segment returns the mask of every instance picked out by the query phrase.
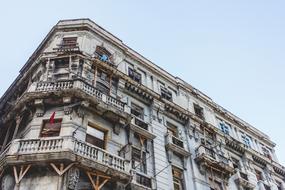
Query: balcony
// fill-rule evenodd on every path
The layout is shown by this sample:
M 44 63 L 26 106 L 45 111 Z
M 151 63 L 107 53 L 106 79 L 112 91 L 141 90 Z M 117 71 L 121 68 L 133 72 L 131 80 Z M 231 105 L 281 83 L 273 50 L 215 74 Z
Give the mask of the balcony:
M 237 172 L 234 177 L 234 181 L 238 184 L 237 185 L 241 186 L 246 189 L 246 188 L 251 189 L 252 189 L 256 186 L 254 182 L 251 180 L 249 178 L 248 174 L 244 173 L 240 171 L 237 171 Z
M 99 171 L 111 176 L 116 177 L 123 180 L 129 180 L 130 174 L 130 162 L 116 155 L 112 154 L 107 151 L 86 143 L 78 140 L 73 137 L 57 137 L 55 138 L 29 139 L 17 139 L 13 141 L 9 147 L 1 154 L 0 159 L 0 167 L 7 164 L 26 163 L 47 163 L 67 161 L 70 162 L 76 162 L 80 161 L 79 167 Z
M 32 84 L 28 91 L 30 93 L 34 93 L 38 96 L 41 95 L 37 92 L 42 92 L 43 94 L 52 93 L 60 93 L 58 92 L 64 93 L 68 95 L 73 94 L 80 96 L 85 99 L 92 101 L 96 104 L 101 104 L 104 109 L 116 112 L 122 113 L 126 112 L 127 107 L 126 109 L 125 103 L 124 103 L 117 99 L 103 93 L 99 90 L 98 89 L 82 80 L 78 79 L 76 80 L 65 80 L 54 82 L 37 82 Z
M 201 166 L 203 166 L 207 168 L 211 168 L 221 172 L 227 174 L 228 176 L 234 172 L 234 168 L 230 165 L 229 160 L 228 158 L 223 155 L 219 154 L 218 154 L 212 149 L 204 145 L 200 145 L 195 151 L 196 152 L 196 156 L 195 161 Z
M 110 84 L 110 81 L 102 79 L 103 78 L 97 77 L 96 80 L 97 84 L 99 82 L 100 83 L 106 87 L 109 88 Z
M 155 134 L 154 136 L 149 130 L 149 126 L 146 122 L 139 118 L 135 117 L 133 117 L 130 124 L 130 129 L 139 134 L 142 135 L 148 139 L 150 139 L 151 140 L 155 138 Z
M 243 154 L 245 152 L 246 148 L 246 146 L 242 143 L 234 138 L 228 135 L 226 135 L 225 138 L 226 145 L 230 148 Z
M 172 151 L 177 153 L 185 157 L 191 156 L 190 155 L 190 154 L 184 147 L 184 142 L 178 138 L 169 133 L 167 133 L 165 137 L 166 141 L 166 149 L 168 150 L 172 150 Z
M 133 178 L 131 182 L 126 188 L 128 190 L 149 190 L 154 189 L 154 179 L 145 174 L 138 173 L 134 171 L 132 171 L 132 174 Z

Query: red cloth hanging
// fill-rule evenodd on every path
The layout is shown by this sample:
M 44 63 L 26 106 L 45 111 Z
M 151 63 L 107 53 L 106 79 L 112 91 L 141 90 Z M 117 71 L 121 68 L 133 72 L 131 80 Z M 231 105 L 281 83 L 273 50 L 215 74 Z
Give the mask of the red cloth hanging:
M 50 124 L 54 124 L 55 113 L 54 111 L 50 118 L 49 122 Z

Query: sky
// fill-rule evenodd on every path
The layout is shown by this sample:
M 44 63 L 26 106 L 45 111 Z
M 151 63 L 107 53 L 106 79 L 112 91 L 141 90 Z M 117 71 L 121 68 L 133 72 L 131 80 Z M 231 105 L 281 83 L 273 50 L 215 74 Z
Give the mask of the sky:
M 20 69 L 28 59 L 52 27 L 61 19 L 89 18 L 121 39 L 126 44 L 172 74 L 181 78 L 208 95 L 217 103 L 270 136 L 277 145 L 276 152 L 280 162 L 285 166 L 285 129 L 284 125 L 285 113 L 285 83 L 285 0 L 182 0 L 178 1 L 158 0 L 153 1 L 147 0 L 142 1 L 126 0 L 117 1 L 107 0 L 102 1 L 94 0 L 60 0 L 38 1 L 34 0 L 20 1 L 11 0 L 1 2 L 0 11 L 0 55 L 1 59 L 0 80 L 0 97 L 16 77 Z

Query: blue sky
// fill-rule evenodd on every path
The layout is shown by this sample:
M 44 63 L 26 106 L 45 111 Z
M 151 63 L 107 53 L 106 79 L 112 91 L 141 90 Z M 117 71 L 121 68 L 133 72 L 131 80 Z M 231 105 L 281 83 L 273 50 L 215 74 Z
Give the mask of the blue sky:
M 2 1 L 0 8 L 0 21 L 1 25 L 0 36 L 1 43 L 0 48 L 1 62 L 0 79 L 1 83 L 0 94 L 2 95 L 18 74 L 18 72 L 51 28 L 59 19 L 82 18 L 90 18 L 103 27 L 121 39 L 131 47 L 169 72 L 185 80 L 208 95 L 216 102 L 270 136 L 273 141 L 277 143 L 277 155 L 281 163 L 285 164 L 285 130 L 284 126 L 285 110 L 285 89 L 284 85 L 285 77 L 285 0 L 212 0 L 164 1 L 160 0 L 152 1 L 139 1 L 129 0 L 115 1 L 79 0 L 59 1 L 51 0 L 43 2 L 33 0 L 23 1 Z

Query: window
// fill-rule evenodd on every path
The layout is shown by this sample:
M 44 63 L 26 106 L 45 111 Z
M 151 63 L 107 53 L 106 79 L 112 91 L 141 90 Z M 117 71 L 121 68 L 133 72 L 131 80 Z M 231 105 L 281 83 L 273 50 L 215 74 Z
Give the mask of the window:
M 223 121 L 222 121 L 219 123 L 221 131 L 225 134 L 228 135 L 230 134 L 230 125 L 226 123 Z
M 261 171 L 255 170 L 257 181 L 263 180 L 262 173 Z
M 146 187 L 151 188 L 152 186 L 151 179 L 145 176 L 141 175 L 137 173 L 136 176 L 136 182 Z
M 143 121 L 144 119 L 144 109 L 141 107 L 133 103 L 131 103 L 131 114 L 132 114 L 138 118 L 142 119 Z
M 267 157 L 267 158 L 272 159 L 270 152 L 270 150 L 265 147 L 262 147 L 263 154 Z
M 250 137 L 244 134 L 241 135 L 243 143 L 248 147 L 249 147 L 250 149 L 251 145 Z
M 201 125 L 200 128 L 204 133 L 204 137 L 206 138 L 202 138 L 201 141 L 202 144 L 207 146 L 208 147 L 209 147 L 214 144 L 214 143 L 216 140 L 216 135 L 212 130 L 208 130 L 205 126 Z
M 55 119 L 53 123 L 49 123 L 51 122 L 48 120 L 44 120 L 43 123 L 42 129 L 40 135 L 40 137 L 50 137 L 59 136 L 60 132 L 62 119 Z
M 181 190 L 185 189 L 183 187 L 183 171 L 180 169 L 176 167 L 172 166 L 172 170 L 173 180 L 174 190 Z
M 135 161 L 140 162 L 141 158 L 141 153 L 140 149 L 133 147 L 132 148 L 132 160 Z
M 63 38 L 62 42 L 61 47 L 66 48 L 75 48 L 77 45 L 77 37 L 67 37 Z
M 204 117 L 203 108 L 196 104 L 194 104 L 194 111 L 197 116 L 201 119 L 204 120 Z
M 139 169 L 140 172 L 147 173 L 147 169 L 146 156 L 146 152 L 144 151 L 139 150 L 141 149 L 135 148 L 133 145 L 132 150 L 132 168 L 135 169 Z
M 172 101 L 172 95 L 171 91 L 170 91 L 166 88 L 164 86 L 160 86 L 161 96 L 163 98 L 169 101 Z
M 96 48 L 95 53 L 99 55 L 99 56 L 106 55 L 108 57 L 112 56 L 111 55 L 111 53 L 104 47 L 100 46 L 96 46 Z
M 105 149 L 106 143 L 107 134 L 107 130 L 103 130 L 93 126 L 88 125 L 87 127 L 86 136 L 86 142 L 87 142 L 91 144 L 100 148 Z
M 178 137 L 178 131 L 177 126 L 176 126 L 173 124 L 167 121 L 166 123 L 167 127 L 167 133 L 168 133 L 176 137 Z
M 110 90 L 110 77 L 106 74 L 108 73 L 103 72 L 102 70 L 98 69 L 97 72 L 96 87 L 99 90 L 105 94 L 109 94 Z
M 141 83 L 142 79 L 142 77 L 140 73 L 129 67 L 128 70 L 128 76 L 134 80 L 139 83 Z
M 62 58 L 58 59 L 55 59 L 54 62 L 54 67 L 56 73 L 59 69 L 64 68 L 69 68 L 69 58 Z
M 236 169 L 240 169 L 240 163 L 238 159 L 232 157 L 231 159 L 233 164 L 233 167 Z
M 105 48 L 101 46 L 96 46 L 96 48 L 95 52 L 96 56 L 98 56 L 100 60 L 106 62 L 107 60 L 108 62 L 111 55 L 111 53 Z

